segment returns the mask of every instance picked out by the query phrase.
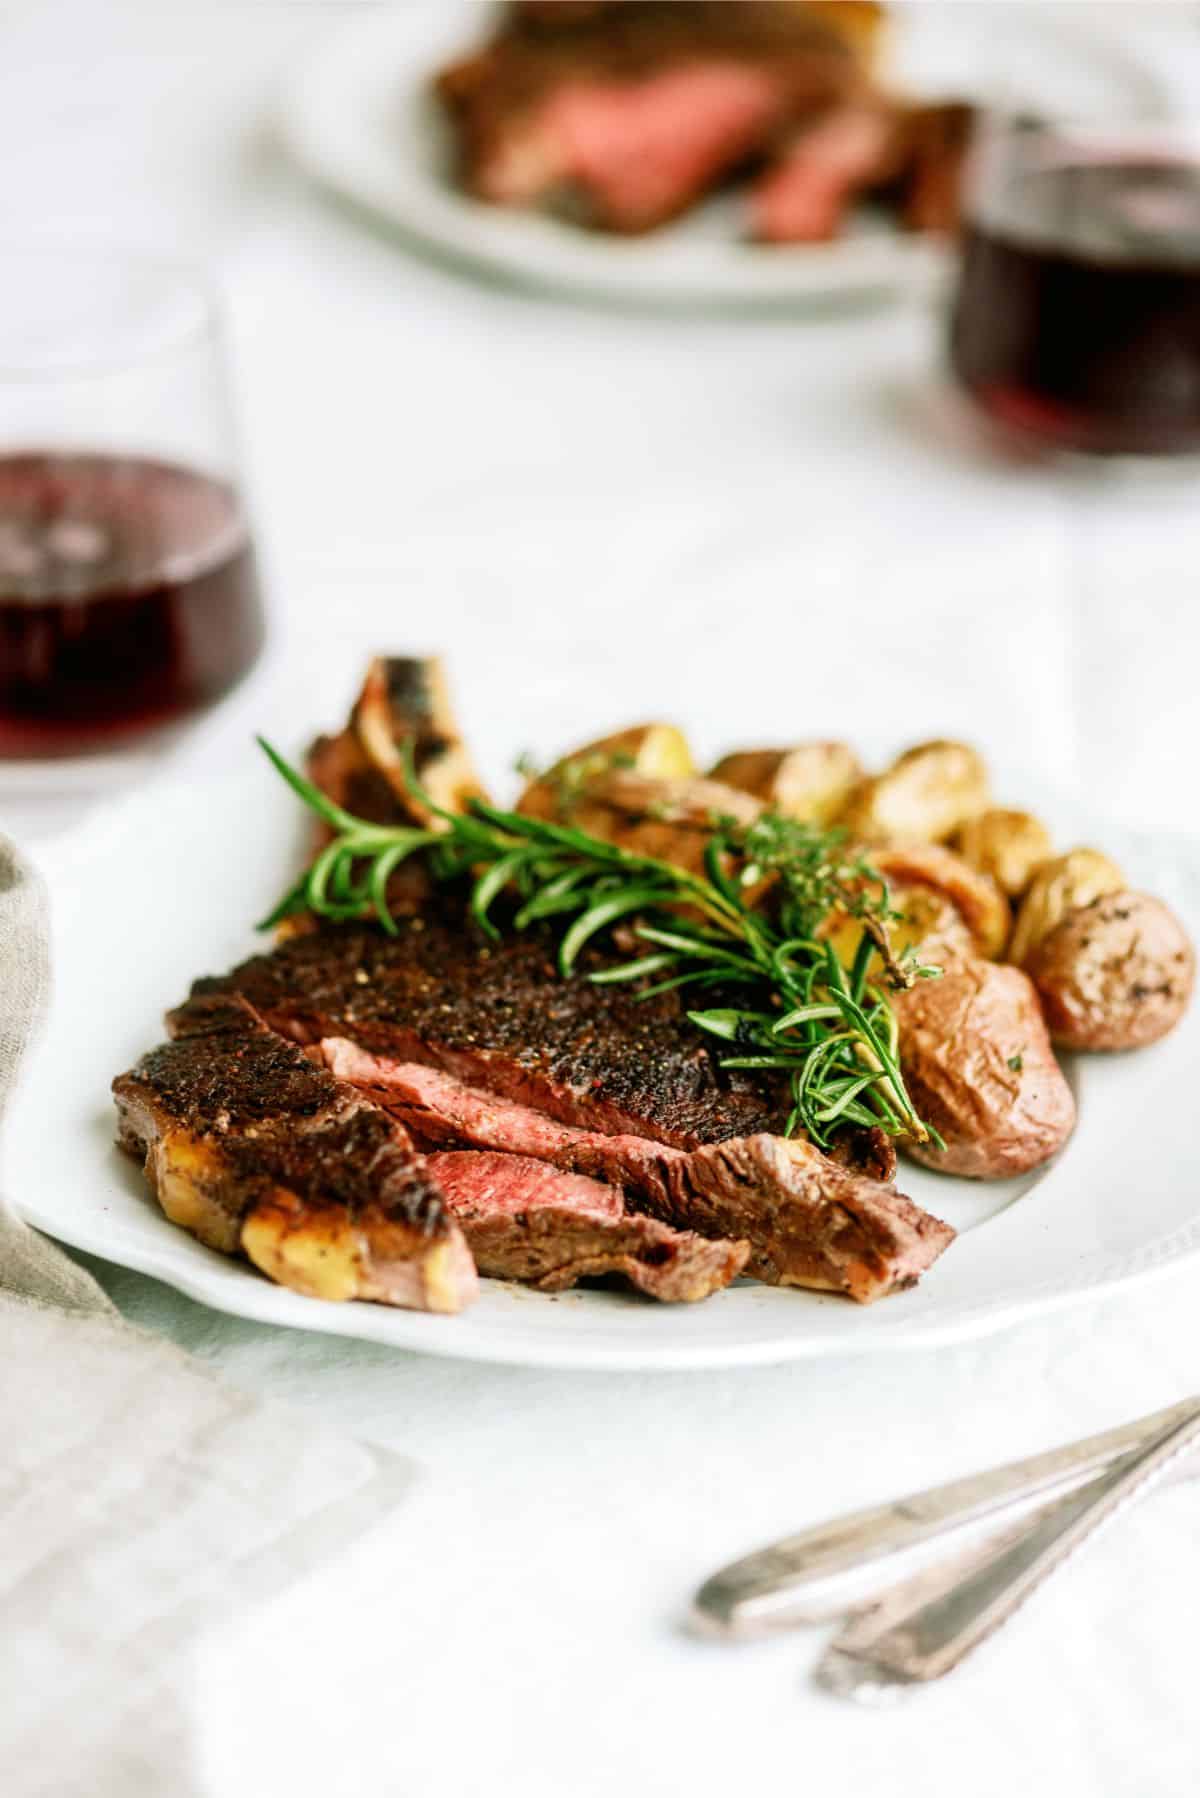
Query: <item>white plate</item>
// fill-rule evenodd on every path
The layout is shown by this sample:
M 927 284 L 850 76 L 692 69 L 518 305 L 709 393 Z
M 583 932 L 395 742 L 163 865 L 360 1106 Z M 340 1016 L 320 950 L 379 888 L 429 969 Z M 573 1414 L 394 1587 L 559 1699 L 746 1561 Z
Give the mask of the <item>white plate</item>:
M 256 946 L 249 922 L 270 908 L 300 850 L 302 820 L 272 775 L 256 765 L 234 779 L 146 788 L 43 855 L 54 906 L 56 990 L 48 1026 L 9 1126 L 6 1187 L 29 1221 L 69 1243 L 157 1277 L 199 1300 L 235 1315 L 468 1359 L 571 1368 L 690 1368 L 923 1346 L 977 1334 L 1140 1277 L 1200 1247 L 1200 1152 L 1193 1123 L 1200 1006 L 1167 1042 L 1133 1057 L 1085 1058 L 1072 1071 L 1081 1107 L 1078 1132 L 1056 1165 L 1029 1179 L 986 1187 L 905 1168 L 904 1190 L 963 1232 L 918 1288 L 862 1310 L 841 1299 L 745 1283 L 695 1306 L 661 1306 L 608 1290 L 577 1291 L 552 1297 L 488 1280 L 476 1305 L 457 1319 L 311 1300 L 276 1287 L 249 1268 L 207 1249 L 163 1218 L 134 1164 L 114 1149 L 109 1080 L 161 1037 L 161 1013 L 185 995 L 193 976 L 226 968 Z M 1133 881 L 1166 894 L 1196 929 L 1200 924 L 1200 873 L 1177 855 L 1130 844 L 1125 861 Z M 1053 816 L 1064 837 L 1079 825 L 1061 809 Z
M 945 263 L 936 245 L 899 232 L 888 220 L 860 212 L 844 238 L 827 246 L 760 246 L 745 240 L 742 204 L 734 194 L 700 207 L 681 221 L 643 238 L 625 239 L 593 233 L 537 212 L 507 211 L 469 199 L 450 180 L 450 143 L 429 84 L 433 71 L 483 36 L 488 8 L 451 4 L 380 8 L 326 40 L 286 85 L 277 114 L 285 142 L 300 165 L 326 189 L 450 261 L 507 279 L 570 293 L 654 303 L 745 304 L 814 300 L 926 283 Z M 1150 101 L 1159 89 L 1124 48 L 1108 43 L 1095 29 L 1060 21 L 1015 22 L 1005 8 L 981 4 L 968 7 L 905 6 L 894 24 L 893 73 L 904 91 L 916 94 L 1075 93 L 1089 106 L 1099 97 Z

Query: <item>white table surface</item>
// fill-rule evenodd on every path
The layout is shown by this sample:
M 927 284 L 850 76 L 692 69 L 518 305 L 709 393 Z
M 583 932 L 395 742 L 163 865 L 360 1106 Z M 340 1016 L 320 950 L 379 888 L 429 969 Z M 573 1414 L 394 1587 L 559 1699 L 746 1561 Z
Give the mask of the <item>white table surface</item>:
M 249 474 L 271 577 L 274 649 L 254 681 L 178 750 L 181 760 L 231 766 L 258 725 L 292 744 L 342 710 L 370 649 L 441 648 L 449 655 L 463 713 L 497 782 L 517 747 L 546 751 L 627 718 L 663 710 L 692 724 L 703 745 L 854 729 L 886 741 L 967 733 L 1001 760 L 1086 789 L 1127 823 L 1191 830 L 1196 822 L 1197 473 L 1050 468 L 1004 460 L 968 438 L 939 381 L 937 315 L 925 308 L 675 319 L 587 308 L 473 284 L 405 253 L 309 193 L 273 150 L 263 111 L 279 72 L 348 9 L 294 4 L 93 6 L 29 0 L 0 10 L 0 229 L 4 241 L 79 237 L 180 250 L 213 263 L 230 299 Z M 282 1395 L 420 1458 L 425 1483 L 384 1532 L 349 1548 L 345 1568 L 225 1643 L 202 1688 L 203 1744 L 214 1798 L 308 1793 L 649 1795 L 814 1789 L 866 1798 L 989 1798 L 1078 1792 L 1123 1798 L 1194 1791 L 1200 1764 L 1192 1620 L 1200 1574 L 1200 1519 L 1188 1488 L 1163 1494 L 1104 1541 L 965 1672 L 886 1714 L 860 1713 L 807 1688 L 818 1632 L 742 1649 L 691 1641 L 679 1626 L 687 1594 L 715 1563 L 816 1518 L 1046 1445 L 1171 1401 L 1197 1385 L 1198 1272 L 1184 1269 L 1134 1294 L 961 1348 L 893 1359 L 724 1374 L 584 1377 L 460 1365 L 231 1322 L 130 1273 L 97 1268 L 122 1309 L 205 1356 L 243 1386 Z M 0 819 L 35 833 L 60 812 L 4 777 Z

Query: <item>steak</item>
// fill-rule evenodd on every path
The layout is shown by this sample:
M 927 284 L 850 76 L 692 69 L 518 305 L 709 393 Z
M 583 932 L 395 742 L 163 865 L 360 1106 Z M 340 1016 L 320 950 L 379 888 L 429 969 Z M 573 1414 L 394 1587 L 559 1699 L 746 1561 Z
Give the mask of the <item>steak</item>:
M 292 938 L 219 978 L 196 982 L 195 994 L 237 992 L 275 1029 L 305 1046 L 335 1036 L 392 1060 L 427 1064 L 566 1123 L 611 1134 L 627 1133 L 683 1148 L 785 1126 L 788 1107 L 780 1093 L 723 1068 L 672 992 L 641 1000 L 627 985 L 597 987 L 581 976 L 605 964 L 599 955 L 581 957 L 577 978 L 560 978 L 550 937 L 531 931 L 493 942 L 471 926 L 462 909 L 445 900 L 398 918 L 395 938 L 370 925 L 334 928 Z
M 674 1229 L 652 1218 L 628 1214 L 620 1189 L 521 1154 L 452 1150 L 430 1154 L 428 1165 L 468 1241 L 481 1274 L 525 1282 L 545 1291 L 562 1291 L 583 1278 L 617 1274 L 647 1295 L 663 1301 L 696 1301 L 727 1285 L 743 1269 L 749 1252 L 746 1243 L 713 1240 Z
M 837 109 L 799 136 L 789 149 L 768 166 L 755 185 L 751 200 L 753 236 L 765 241 L 779 243 L 811 243 L 831 241 L 841 233 L 850 204 L 868 187 L 877 185 L 897 171 L 901 156 L 895 122 L 890 109 L 877 99 Z
M 471 1087 L 438 1070 L 369 1055 L 343 1039 L 326 1039 L 320 1046 L 327 1064 L 338 1076 L 361 1087 L 425 1140 L 504 1150 L 586 1177 L 589 1187 L 601 1179 L 623 1187 L 633 1204 L 672 1225 L 711 1236 L 743 1236 L 750 1245 L 746 1271 L 769 1282 L 841 1291 L 865 1302 L 913 1281 L 953 1238 L 953 1231 L 880 1183 L 837 1165 L 808 1142 L 762 1133 L 686 1150 L 630 1135 L 608 1135 L 557 1122 L 529 1107 Z
M 168 1218 L 227 1255 L 240 1251 L 273 1280 L 298 1292 L 329 1299 L 369 1298 L 400 1307 L 457 1312 L 477 1294 L 477 1276 L 462 1231 L 448 1214 L 436 1183 L 400 1124 L 273 1032 L 237 997 L 190 1001 L 173 1015 L 174 1040 L 154 1050 L 113 1082 L 121 1147 L 143 1160 L 146 1177 Z
M 855 90 L 863 77 L 858 46 L 874 32 L 876 8 L 782 5 L 756 0 L 733 6 L 715 0 L 636 0 L 620 7 L 540 8 L 509 16 L 489 43 L 443 71 L 435 85 L 457 131 L 460 175 L 472 192 L 499 205 L 557 204 L 610 231 L 641 232 L 679 214 L 748 158 L 764 151 L 779 128 L 829 109 Z
M 273 1028 L 303 1045 L 327 1044 L 335 1065 L 432 1140 L 527 1154 L 565 1170 L 623 1185 L 632 1204 L 678 1229 L 750 1243 L 750 1271 L 769 1281 L 843 1291 L 863 1301 L 912 1282 L 946 1247 L 954 1233 L 882 1183 L 836 1163 L 808 1142 L 782 1138 L 788 1108 L 778 1089 L 722 1068 L 671 991 L 639 1001 L 635 990 L 559 978 L 548 939 L 532 932 L 491 943 L 445 905 L 399 919 L 397 937 L 364 927 L 340 928 L 292 938 L 220 979 L 199 982 L 198 994 L 240 993 Z M 414 1082 L 413 1066 L 452 1077 L 449 1088 Z M 585 954 L 581 974 L 603 962 Z
M 905 228 L 919 232 L 952 233 L 959 226 L 965 165 L 976 120 L 976 109 L 964 102 L 948 101 L 911 109 L 906 118 L 907 131 L 906 164 L 900 179 L 899 203 Z
M 964 166 L 975 117 L 972 106 L 954 101 L 903 107 L 886 96 L 866 94 L 822 116 L 780 150 L 758 178 L 751 200 L 753 234 L 761 240 L 779 243 L 825 242 L 838 234 L 851 203 L 866 196 L 888 209 L 908 231 L 946 235 L 957 228 Z

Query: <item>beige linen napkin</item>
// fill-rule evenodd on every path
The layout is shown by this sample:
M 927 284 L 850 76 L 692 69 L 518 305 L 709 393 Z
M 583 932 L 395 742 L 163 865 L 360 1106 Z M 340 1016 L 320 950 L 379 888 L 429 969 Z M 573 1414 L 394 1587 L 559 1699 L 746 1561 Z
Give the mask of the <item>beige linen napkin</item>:
M 331 1434 L 306 1418 L 229 1390 L 198 1363 L 163 1341 L 125 1323 L 95 1281 L 47 1240 L 22 1224 L 0 1201 L 0 1793 L 15 1798 L 218 1798 L 205 1770 L 205 1734 L 215 1720 L 199 1715 L 197 1672 L 215 1637 L 244 1623 L 249 1611 L 323 1564 L 394 1506 L 411 1479 L 411 1463 Z M 40 1016 L 48 984 L 47 904 L 39 879 L 0 837 L 0 1113 L 10 1099 L 24 1052 Z

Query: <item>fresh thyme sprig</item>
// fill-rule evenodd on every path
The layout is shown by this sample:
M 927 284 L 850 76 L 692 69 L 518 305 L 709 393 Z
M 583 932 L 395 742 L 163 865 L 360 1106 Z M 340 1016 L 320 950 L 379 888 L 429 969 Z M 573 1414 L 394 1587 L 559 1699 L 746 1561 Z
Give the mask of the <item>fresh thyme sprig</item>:
M 371 824 L 337 806 L 260 737 L 259 743 L 280 775 L 332 833 L 331 840 L 263 922 L 265 929 L 302 910 L 340 921 L 374 916 L 385 931 L 397 932 L 387 898 L 390 877 L 407 858 L 422 853 L 435 880 L 470 879 L 470 911 L 485 934 L 501 936 L 492 914 L 502 892 L 516 895 L 513 930 L 551 919 L 559 927 L 558 966 L 562 978 L 572 977 L 584 947 L 599 934 L 624 924 L 645 949 L 587 976 L 597 986 L 639 980 L 639 998 L 685 987 L 737 1002 L 687 1012 L 698 1028 L 727 1045 L 723 1067 L 772 1071 L 786 1081 L 792 1099 L 787 1134 L 802 1128 L 822 1146 L 840 1124 L 853 1123 L 940 1144 L 936 1132 L 919 1118 L 905 1087 L 897 1052 L 898 1028 L 883 985 L 899 988 L 940 971 L 894 955 L 887 930 L 892 911 L 885 881 L 865 860 L 845 856 L 840 835 L 768 813 L 748 825 L 715 818 L 705 847 L 703 875 L 626 850 L 569 825 L 507 812 L 476 799 L 463 814 L 442 810 L 420 787 L 407 754 L 407 777 L 414 796 L 435 820 L 428 828 Z M 855 918 L 863 927 L 853 960 L 845 966 L 821 928 L 833 913 Z M 883 967 L 883 982 L 872 976 L 876 957 Z

